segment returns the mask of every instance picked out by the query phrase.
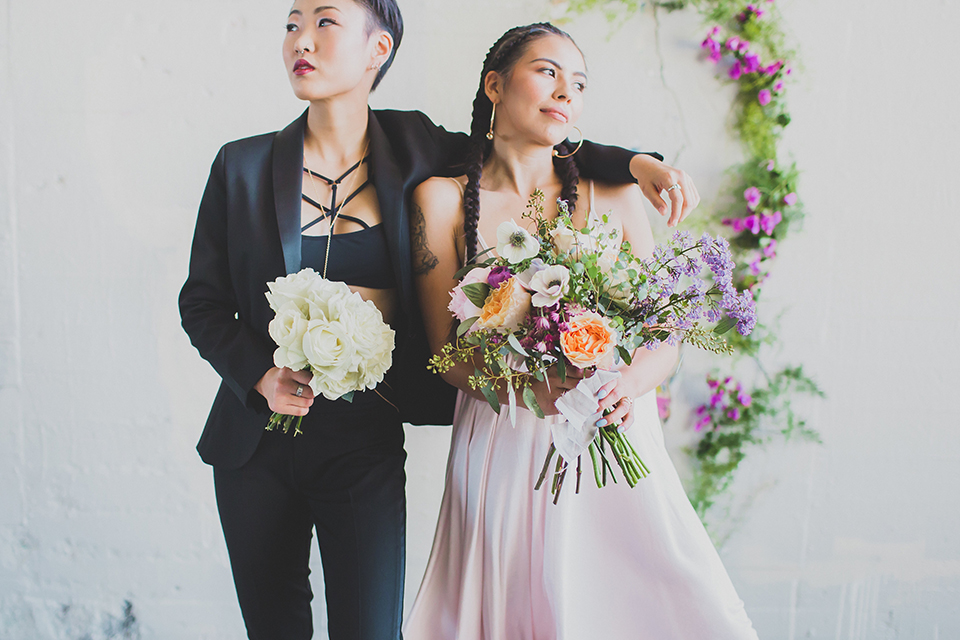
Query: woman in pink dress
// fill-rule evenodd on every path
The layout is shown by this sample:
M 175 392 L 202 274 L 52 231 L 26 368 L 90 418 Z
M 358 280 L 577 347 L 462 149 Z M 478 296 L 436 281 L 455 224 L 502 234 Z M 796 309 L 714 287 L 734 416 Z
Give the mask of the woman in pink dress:
M 624 482 L 599 489 L 590 481 L 583 482 L 578 495 L 568 488 L 555 506 L 549 489 L 533 490 L 551 440 L 550 423 L 559 419 L 554 401 L 579 381 L 573 376 L 533 387 L 547 419 L 538 419 L 519 402 L 515 427 L 504 410 L 498 415 L 467 382 L 473 365 L 456 367 L 443 376 L 460 389 L 446 474 L 446 484 L 433 548 L 420 591 L 403 629 L 407 640 L 581 640 L 756 639 L 756 634 L 713 545 L 685 495 L 664 445 L 653 391 L 676 364 L 677 347 L 665 345 L 653 351 L 639 350 L 630 366 L 621 366 L 622 377 L 599 390 L 601 407 L 613 409 L 607 420 L 622 427 L 652 473 L 631 490 Z M 432 178 L 415 190 L 412 238 L 421 304 L 431 347 L 436 354 L 451 337 L 452 317 L 447 307 L 456 272 L 494 237 L 499 224 L 510 219 L 518 221 L 531 193 L 540 188 L 549 203 L 561 198 L 570 202 L 576 223 L 597 222 L 599 212 L 609 212 L 607 221 L 640 257 L 651 255 L 654 244 L 637 187 L 579 183 L 567 136 L 582 111 L 587 78 L 582 54 L 569 36 L 547 23 L 510 29 L 489 51 L 474 104 L 471 134 L 474 145 L 462 178 Z

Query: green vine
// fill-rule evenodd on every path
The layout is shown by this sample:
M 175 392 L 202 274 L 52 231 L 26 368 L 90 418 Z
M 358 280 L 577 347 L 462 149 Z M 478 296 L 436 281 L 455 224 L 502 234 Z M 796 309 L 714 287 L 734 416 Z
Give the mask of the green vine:
M 729 168 L 727 186 L 708 217 L 707 226 L 726 226 L 737 266 L 733 279 L 738 288 L 748 288 L 758 300 L 781 242 L 803 222 L 804 210 L 797 194 L 798 171 L 795 164 L 784 165 L 778 152 L 782 133 L 791 121 L 786 100 L 786 85 L 792 76 L 796 53 L 787 47 L 780 14 L 773 0 L 685 0 L 642 2 L 635 0 L 569 0 L 565 4 L 568 15 L 600 10 L 613 22 L 621 23 L 647 5 L 671 11 L 694 7 L 704 18 L 708 31 L 702 45 L 704 60 L 717 65 L 719 77 L 737 86 L 732 127 L 742 145 L 744 163 Z M 694 427 L 701 437 L 689 450 L 695 471 L 687 493 L 702 519 L 729 486 L 737 469 L 749 451 L 763 446 L 776 434 L 819 442 L 819 437 L 794 410 L 794 401 L 803 396 L 822 397 L 823 393 L 799 366 L 787 367 L 772 375 L 767 375 L 761 359 L 765 349 L 780 343 L 770 324 L 760 324 L 750 336 L 731 339 L 735 358 L 753 358 L 760 373 L 761 382 L 748 390 L 728 375 L 707 376 L 710 400 L 697 409 Z M 669 416 L 669 397 L 657 398 L 662 417 Z

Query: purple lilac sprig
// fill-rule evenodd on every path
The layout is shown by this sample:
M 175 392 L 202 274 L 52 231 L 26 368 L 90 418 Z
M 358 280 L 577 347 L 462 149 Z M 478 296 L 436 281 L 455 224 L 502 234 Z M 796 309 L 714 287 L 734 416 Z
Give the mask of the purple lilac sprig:
M 645 345 L 652 350 L 664 340 L 671 344 L 692 330 L 700 319 L 719 323 L 725 314 L 733 322 L 741 335 L 748 335 L 756 325 L 756 304 L 750 291 L 739 292 L 734 284 L 733 276 L 736 265 L 732 258 L 729 242 L 721 236 L 713 237 L 706 233 L 696 242 L 688 232 L 678 231 L 668 244 L 657 246 L 653 258 L 645 262 L 649 274 L 647 296 L 640 305 L 647 326 L 657 326 L 661 331 Z M 710 271 L 712 283 L 702 278 L 704 267 Z M 691 283 L 678 293 L 679 286 L 685 276 Z

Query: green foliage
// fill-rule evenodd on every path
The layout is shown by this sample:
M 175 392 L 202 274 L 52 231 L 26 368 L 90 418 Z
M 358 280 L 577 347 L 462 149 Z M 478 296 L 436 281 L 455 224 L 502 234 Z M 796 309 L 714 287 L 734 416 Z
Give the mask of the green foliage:
M 753 0 L 753 5 L 763 11 L 763 16 L 747 11 L 748 0 L 654 0 L 650 6 L 671 11 L 694 7 L 703 17 L 709 31 L 704 42 L 705 58 L 717 64 L 719 80 L 738 85 L 733 107 L 732 127 L 742 145 L 744 162 L 729 169 L 727 184 L 704 227 L 728 227 L 733 258 L 737 264 L 733 279 L 736 287 L 749 289 L 758 300 L 780 243 L 803 222 L 804 209 L 797 197 L 798 170 L 794 164 L 780 162 L 778 149 L 783 131 L 792 122 L 786 103 L 786 85 L 796 53 L 788 48 L 776 4 Z M 801 419 L 792 406 L 796 397 L 824 395 L 799 366 L 786 368 L 749 392 L 754 402 L 748 407 L 740 406 L 737 420 L 706 405 L 698 424 L 702 428 L 703 416 L 710 414 L 713 428 L 704 430 L 698 445 L 690 450 L 696 468 L 689 495 L 701 518 L 728 485 L 747 452 L 770 441 L 769 425 L 780 425 L 780 433 L 786 438 L 798 437 L 819 442 L 819 436 Z M 736 356 L 753 358 L 763 372 L 760 359 L 763 348 L 779 344 L 775 331 L 768 325 L 759 324 L 748 337 L 729 331 L 727 346 Z M 571 15 L 598 9 L 612 21 L 623 21 L 646 5 L 635 0 L 570 0 L 566 5 Z M 694 336 L 694 344 L 703 336 Z
M 693 483 L 688 494 L 692 504 L 702 518 L 733 479 L 734 473 L 750 448 L 765 444 L 777 436 L 820 442 L 820 437 L 795 410 L 794 404 L 800 396 L 823 397 L 823 393 L 812 379 L 805 375 L 801 366 L 785 368 L 757 387 L 747 390 L 731 379 L 708 378 L 708 382 L 714 393 L 710 403 L 703 405 L 698 411 L 703 435 L 699 442 L 690 452 L 695 461 L 696 471 Z

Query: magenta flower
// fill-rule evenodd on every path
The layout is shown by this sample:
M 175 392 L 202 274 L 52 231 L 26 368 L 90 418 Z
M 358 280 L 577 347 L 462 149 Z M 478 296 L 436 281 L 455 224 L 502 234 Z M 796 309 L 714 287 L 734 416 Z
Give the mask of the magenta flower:
M 717 36 L 720 32 L 720 27 L 718 26 L 714 26 L 711 30 L 709 34 L 710 37 Z
M 513 275 L 509 267 L 503 266 L 494 266 L 488 276 L 487 281 L 488 285 L 493 288 L 497 288 L 504 282 L 508 280 Z
M 752 52 L 746 54 L 744 57 L 744 73 L 753 73 L 760 69 L 761 67 L 759 55 Z
M 751 186 L 745 190 L 743 194 L 751 211 L 756 209 L 760 202 L 761 196 L 762 195 L 759 189 L 755 186 Z
M 767 161 L 766 169 L 769 171 L 773 171 L 775 167 L 775 160 L 771 159 Z
M 738 59 L 729 70 L 729 77 L 734 80 L 738 80 L 741 76 L 743 72 L 741 63 Z
M 738 233 L 743 232 L 746 228 L 746 224 L 743 218 L 737 218 L 733 219 L 729 218 L 722 219 L 722 224 L 732 227 L 733 231 Z
M 781 69 L 784 64 L 782 60 L 778 60 L 764 69 L 764 73 L 768 75 L 773 75 L 777 73 Z
M 761 217 L 760 225 L 762 229 L 767 235 L 771 235 L 776 227 L 782 220 L 782 214 L 779 210 L 771 214 L 763 214 Z
M 763 248 L 763 254 L 768 258 L 772 258 L 776 257 L 776 250 L 777 242 L 775 239 L 771 239 L 769 244 Z
M 671 399 L 657 396 L 657 403 L 658 413 L 661 420 L 664 420 L 669 417 L 670 413 L 670 400 Z
M 741 392 L 737 398 L 740 404 L 745 407 L 750 407 L 752 403 L 752 398 L 749 394 L 745 392 Z
M 702 47 L 710 50 L 709 59 L 716 64 L 722 57 L 722 46 L 718 41 L 708 38 L 703 42 Z
M 727 415 L 731 420 L 736 421 L 740 419 L 741 415 L 739 408 L 734 407 L 727 412 Z
M 724 398 L 724 393 L 716 393 L 711 396 L 710 401 L 710 407 L 712 408 L 717 406 L 721 404 Z
M 792 192 L 783 197 L 783 202 L 789 206 L 792 206 L 796 204 L 798 198 L 797 197 L 796 193 Z
M 760 220 L 758 214 L 754 214 L 743 219 L 744 220 L 745 228 L 749 230 L 754 234 L 758 234 L 760 231 Z
M 760 275 L 761 271 L 760 264 L 763 259 L 762 254 L 758 254 L 748 265 L 752 275 Z
M 711 423 L 711 419 L 710 415 L 704 415 L 695 425 L 695 430 L 700 431 Z
M 711 378 L 708 378 L 707 382 L 708 386 L 710 389 L 714 389 L 718 388 L 720 383 L 716 380 Z
M 775 85 L 774 90 L 778 93 L 782 92 L 784 88 L 784 83 L 781 79 L 781 81 L 778 81 Z
M 749 41 L 743 40 L 741 40 L 737 50 L 740 52 L 744 52 L 748 50 L 750 45 Z
M 732 51 L 737 51 L 739 47 L 741 42 L 739 38 L 734 36 L 727 40 L 726 45 L 727 48 Z
M 771 90 L 764 89 L 758 92 L 758 101 L 761 106 L 765 106 L 771 102 L 772 98 Z

